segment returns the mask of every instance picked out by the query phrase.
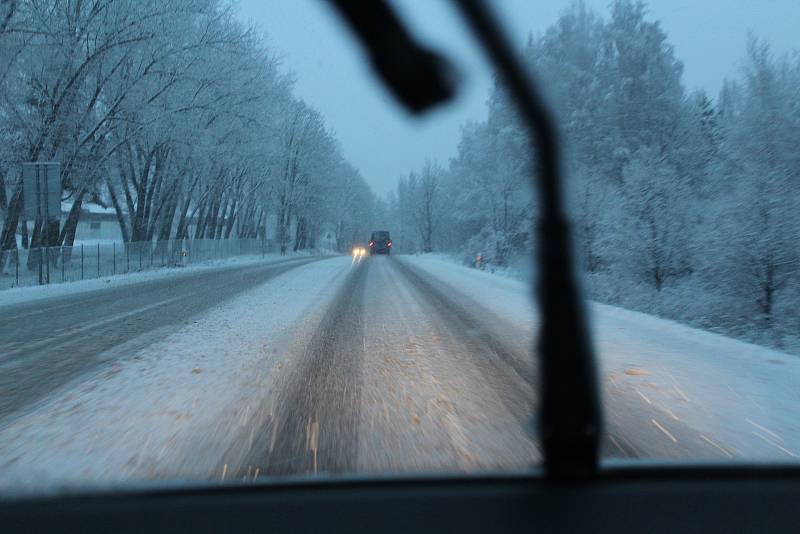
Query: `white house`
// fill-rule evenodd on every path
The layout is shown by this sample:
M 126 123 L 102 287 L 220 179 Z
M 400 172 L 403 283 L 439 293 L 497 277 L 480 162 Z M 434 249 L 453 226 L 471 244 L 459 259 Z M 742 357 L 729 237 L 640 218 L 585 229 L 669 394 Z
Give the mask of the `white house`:
M 122 241 L 122 235 L 114 208 L 112 207 L 104 208 L 96 204 L 90 203 L 83 203 L 81 207 L 81 213 L 76 230 L 75 242 L 101 242 Z M 61 210 L 62 212 L 61 224 L 63 224 L 67 217 L 72 206 L 72 202 L 62 202 Z

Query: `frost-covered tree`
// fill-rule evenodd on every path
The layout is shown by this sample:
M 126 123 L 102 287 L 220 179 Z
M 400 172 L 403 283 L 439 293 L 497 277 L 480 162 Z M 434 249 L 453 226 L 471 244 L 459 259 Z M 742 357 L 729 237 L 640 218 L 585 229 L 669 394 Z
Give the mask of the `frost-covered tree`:
M 797 57 L 775 60 L 764 43 L 750 39 L 742 84 L 726 86 L 728 104 L 723 117 L 726 158 L 725 165 L 720 167 L 720 180 L 725 180 L 729 186 L 724 191 L 722 217 L 727 218 L 726 235 L 710 250 L 729 249 L 736 260 L 727 263 L 726 279 L 731 283 L 730 289 L 741 295 L 742 301 L 767 328 L 773 327 L 778 310 L 798 316 L 790 309 L 798 304 L 797 284 L 800 280 L 800 248 L 797 243 L 800 227 L 797 215 L 800 211 L 800 159 L 795 148 L 800 141 L 800 109 L 797 104 L 797 88 L 800 81 L 800 61 Z
M 184 239 L 262 238 L 277 234 L 281 251 L 314 247 L 316 234 L 326 225 L 348 225 L 356 233 L 354 219 L 371 220 L 375 197 L 357 171 L 343 161 L 340 147 L 317 111 L 293 97 L 291 78 L 282 73 L 263 37 L 237 19 L 235 6 L 223 0 L 93 0 L 78 2 L 63 0 L 28 0 L 0 4 L 0 112 L 4 119 L 0 128 L 0 251 L 16 248 L 18 233 L 27 247 L 27 223 L 22 215 L 21 161 L 57 160 L 62 163 L 63 200 L 71 201 L 71 211 L 59 232 L 43 232 L 40 221 L 34 222 L 31 246 L 43 245 L 42 235 L 51 235 L 50 245 L 71 245 L 83 206 L 88 202 L 114 208 L 124 242 L 149 242 Z M 352 207 L 347 213 L 336 213 L 335 198 Z
M 659 23 L 649 17 L 644 2 L 615 0 L 605 20 L 577 1 L 544 34 L 530 38 L 521 53 L 544 87 L 561 128 L 574 226 L 592 297 L 775 343 L 797 340 L 800 329 L 800 222 L 800 109 L 796 92 L 800 84 L 800 60 L 796 55 L 775 59 L 765 44 L 751 38 L 742 75 L 725 82 L 716 101 L 702 91 L 687 93 L 681 81 L 683 68 Z M 444 249 L 468 259 L 479 253 L 492 265 L 506 265 L 531 252 L 530 227 L 537 214 L 535 200 L 527 191 L 531 163 L 536 161 L 501 84 L 495 85 L 488 100 L 488 119 L 463 125 L 457 153 L 443 173 L 442 188 L 448 201 L 442 206 L 439 231 Z M 399 182 L 396 203 L 401 229 L 410 225 L 406 217 L 420 173 Z

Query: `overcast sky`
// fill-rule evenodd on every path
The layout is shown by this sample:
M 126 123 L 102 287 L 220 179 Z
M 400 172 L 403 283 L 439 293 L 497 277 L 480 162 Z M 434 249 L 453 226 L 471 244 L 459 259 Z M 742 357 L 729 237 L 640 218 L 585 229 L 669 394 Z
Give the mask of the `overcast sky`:
M 393 2 L 420 38 L 444 51 L 454 60 L 465 78 L 458 101 L 422 119 L 409 117 L 375 80 L 361 57 L 361 52 L 323 0 L 240 0 L 239 7 L 243 20 L 254 23 L 266 33 L 269 45 L 283 58 L 284 68 L 295 74 L 297 94 L 320 111 L 341 142 L 346 157 L 358 168 L 377 193 L 382 195 L 393 188 L 399 177 L 418 167 L 429 157 L 444 161 L 455 154 L 460 125 L 469 120 L 486 118 L 485 102 L 491 82 L 491 72 L 447 0 L 397 0 Z M 649 0 L 650 19 L 659 19 L 685 68 L 684 82 L 688 89 L 705 88 L 712 96 L 716 94 L 724 78 L 735 74 L 744 55 L 747 31 L 765 40 L 779 53 L 800 49 L 800 0 Z M 492 0 L 518 45 L 522 47 L 529 32 L 542 33 L 572 0 Z M 586 0 L 586 4 L 602 15 L 607 16 L 609 0 Z

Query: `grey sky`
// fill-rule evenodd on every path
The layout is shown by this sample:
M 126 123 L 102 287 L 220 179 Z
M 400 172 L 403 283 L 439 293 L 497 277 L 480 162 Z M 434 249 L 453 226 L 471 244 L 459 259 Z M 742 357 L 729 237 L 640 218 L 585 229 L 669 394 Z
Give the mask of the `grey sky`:
M 409 117 L 374 80 L 352 39 L 322 0 L 240 0 L 239 9 L 244 20 L 254 22 L 266 32 L 269 44 L 283 57 L 284 67 L 296 75 L 296 94 L 321 111 L 341 142 L 346 156 L 361 172 L 377 193 L 382 194 L 393 188 L 398 177 L 420 166 L 426 158 L 445 160 L 455 154 L 461 124 L 468 120 L 485 118 L 485 102 L 491 82 L 490 71 L 447 0 L 397 0 L 393 2 L 420 37 L 453 57 L 465 78 L 461 94 L 456 102 L 422 119 Z M 684 82 L 688 89 L 703 87 L 714 96 L 725 77 L 735 74 L 744 52 L 748 30 L 769 42 L 777 53 L 800 49 L 800 0 L 649 0 L 650 18 L 660 20 L 685 67 Z M 493 0 L 492 4 L 497 7 L 517 43 L 521 46 L 529 32 L 541 33 L 572 0 Z M 586 0 L 586 4 L 605 17 L 610 0 Z

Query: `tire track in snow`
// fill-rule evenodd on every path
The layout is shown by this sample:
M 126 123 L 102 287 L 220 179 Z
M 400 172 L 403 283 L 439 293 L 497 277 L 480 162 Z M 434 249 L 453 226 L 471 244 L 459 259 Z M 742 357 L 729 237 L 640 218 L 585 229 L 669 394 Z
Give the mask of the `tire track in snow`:
M 530 397 L 523 399 L 525 412 L 517 418 L 497 391 L 497 380 L 487 380 L 486 374 L 495 375 L 485 363 L 486 355 L 482 353 L 469 358 L 474 346 L 463 342 L 470 334 L 450 327 L 396 268 L 397 258 L 372 258 L 367 288 L 366 309 L 367 357 L 365 361 L 359 463 L 364 472 L 473 472 L 528 468 L 539 456 L 527 424 L 531 415 Z
M 486 378 L 508 409 L 516 418 L 527 434 L 531 434 L 534 428 L 531 416 L 534 412 L 536 384 L 532 347 L 526 352 L 525 347 L 516 346 L 508 341 L 516 338 L 514 331 L 499 318 L 465 295 L 454 296 L 451 290 L 428 279 L 400 259 L 391 263 L 417 292 L 420 300 L 448 329 L 452 337 L 468 347 L 466 354 L 482 369 Z
M 361 377 L 364 355 L 364 293 L 369 262 L 364 262 L 355 266 L 332 301 L 321 323 L 316 330 L 286 385 L 276 398 L 274 412 L 258 443 L 262 449 L 255 448 L 246 463 L 249 471 L 272 475 L 293 475 L 326 472 L 336 473 L 357 471 L 358 439 L 361 397 Z
M 605 388 L 601 400 L 603 404 L 605 431 L 601 446 L 603 459 L 668 458 L 724 458 L 725 451 L 720 451 L 703 439 L 704 428 L 695 429 L 672 417 L 668 407 L 651 400 L 640 391 L 629 386 Z M 508 342 L 521 335 L 519 330 L 510 325 L 504 325 L 503 321 L 481 306 L 480 302 L 460 292 L 458 288 L 438 278 L 433 279 L 426 273 L 401 260 L 394 262 L 400 272 L 416 285 L 422 298 L 427 299 L 442 317 L 449 318 L 454 332 L 463 334 L 472 331 L 477 346 L 472 354 L 496 355 L 495 364 L 502 368 L 505 364 L 525 378 L 527 369 L 520 359 L 533 352 L 526 353 Z M 535 382 L 527 381 L 531 389 L 514 393 L 506 392 L 504 397 L 511 407 L 518 401 L 536 405 L 537 390 Z M 528 361 L 534 366 L 536 360 L 531 355 Z M 533 367 L 528 376 L 534 376 L 537 370 Z M 488 379 L 495 373 L 488 373 Z M 518 407 L 516 413 L 522 413 Z

